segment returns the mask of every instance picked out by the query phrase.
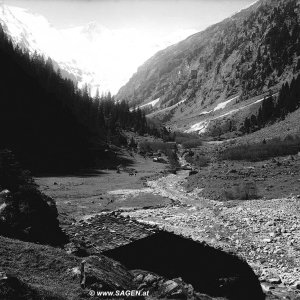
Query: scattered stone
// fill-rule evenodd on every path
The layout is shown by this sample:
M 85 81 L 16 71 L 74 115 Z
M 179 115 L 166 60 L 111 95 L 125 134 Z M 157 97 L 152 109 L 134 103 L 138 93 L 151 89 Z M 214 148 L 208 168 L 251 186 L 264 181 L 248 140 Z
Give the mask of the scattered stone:
M 68 254 L 77 256 L 81 257 L 85 257 L 89 255 L 88 251 L 86 249 L 83 245 L 81 245 L 78 243 L 71 242 L 67 244 L 64 247 L 65 250 Z
M 158 278 L 152 274 L 147 274 L 144 279 L 144 282 L 148 284 L 151 284 L 158 280 Z
M 0 282 L 2 280 L 6 280 L 8 277 L 6 273 L 2 271 L 0 271 Z
M 179 284 L 173 280 L 169 280 L 167 281 L 161 286 L 161 290 L 160 292 L 161 296 L 166 296 L 170 295 L 175 292 L 175 291 L 179 289 Z
M 134 281 L 138 283 L 139 283 L 143 282 L 144 276 L 142 274 L 138 274 L 135 278 Z
M 293 286 L 295 288 L 299 290 L 300 290 L 300 281 L 296 281 Z
M 272 239 L 268 238 L 263 239 L 263 242 L 266 243 L 271 243 L 272 241 Z
M 280 284 L 282 282 L 280 278 L 278 277 L 273 277 L 275 278 L 271 278 L 267 279 L 268 282 L 274 284 Z

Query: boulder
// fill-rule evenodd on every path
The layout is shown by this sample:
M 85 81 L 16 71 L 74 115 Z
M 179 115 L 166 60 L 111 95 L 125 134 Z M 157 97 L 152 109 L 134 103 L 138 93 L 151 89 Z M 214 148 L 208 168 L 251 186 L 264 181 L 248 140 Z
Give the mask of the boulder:
M 84 245 L 77 242 L 72 242 L 65 244 L 64 247 L 65 250 L 68 254 L 77 256 L 81 257 L 85 257 L 89 255 L 89 253 Z
M 81 262 L 80 271 L 80 275 L 78 274 L 79 283 L 82 288 L 97 290 L 115 291 L 116 290 L 130 290 L 135 288 L 134 283 L 134 278 L 132 274 L 123 266 L 119 263 L 115 261 L 104 256 L 89 256 Z
M 172 298 L 172 299 L 176 298 L 177 299 L 187 299 L 188 297 L 188 286 L 179 278 L 174 279 L 165 281 L 160 287 L 159 290 L 160 297 Z
M 148 274 L 145 276 L 143 281 L 147 284 L 152 284 L 159 279 L 158 278 L 158 277 L 154 275 L 149 273 L 150 274 Z
M 0 204 L 0 234 L 6 236 L 17 238 L 28 241 L 58 245 L 64 243 L 66 239 L 59 226 L 58 217 L 55 201 L 51 198 L 41 193 L 33 186 L 21 187 L 18 191 L 11 193 L 5 192 L 1 197 L 2 204 Z
M 195 175 L 199 173 L 198 172 L 197 170 L 192 170 L 189 172 L 189 176 Z

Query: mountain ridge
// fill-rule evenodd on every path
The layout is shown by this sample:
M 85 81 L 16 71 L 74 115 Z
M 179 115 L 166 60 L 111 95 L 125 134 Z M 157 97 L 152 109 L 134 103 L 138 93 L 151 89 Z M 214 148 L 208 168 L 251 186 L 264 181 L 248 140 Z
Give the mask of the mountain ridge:
M 166 124 L 177 128 L 177 123 L 188 117 L 195 117 L 204 111 L 211 110 L 217 105 L 239 95 L 238 103 L 260 96 L 278 92 L 282 82 L 289 81 L 299 72 L 299 58 L 300 54 L 299 39 L 299 20 L 300 16 L 299 1 L 294 0 L 282 1 L 261 0 L 256 2 L 249 7 L 201 32 L 195 34 L 180 42 L 161 51 L 147 61 L 130 80 L 127 84 L 120 89 L 116 99 L 125 99 L 135 106 L 147 103 L 155 99 L 160 98 L 159 104 L 150 113 L 171 107 L 183 101 L 178 107 L 172 109 L 160 119 Z M 195 123 L 185 122 L 186 129 L 182 125 L 180 130 L 189 130 Z

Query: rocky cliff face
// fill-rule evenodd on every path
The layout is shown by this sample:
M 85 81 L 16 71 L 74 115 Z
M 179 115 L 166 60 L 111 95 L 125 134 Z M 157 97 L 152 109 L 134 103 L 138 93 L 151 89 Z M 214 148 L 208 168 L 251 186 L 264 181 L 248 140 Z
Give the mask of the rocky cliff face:
M 223 21 L 210 27 L 204 31 L 191 36 L 185 40 L 158 53 L 141 66 L 126 85 L 120 89 L 116 99 L 126 99 L 134 105 L 138 105 L 152 101 L 159 98 L 159 102 L 153 109 L 157 111 L 165 109 L 161 120 L 175 122 L 209 112 L 219 104 L 234 98 L 235 104 L 271 91 L 277 91 L 282 82 L 291 79 L 293 75 L 299 72 L 300 43 L 299 38 L 300 2 L 296 0 L 261 0 L 246 9 Z

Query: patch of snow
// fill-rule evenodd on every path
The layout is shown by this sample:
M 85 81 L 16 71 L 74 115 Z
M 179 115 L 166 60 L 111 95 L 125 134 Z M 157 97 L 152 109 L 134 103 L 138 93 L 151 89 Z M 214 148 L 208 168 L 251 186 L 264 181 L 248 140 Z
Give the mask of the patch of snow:
M 157 52 L 187 37 L 196 32 L 196 30 L 192 29 L 177 31 L 170 35 L 162 34 L 158 35 L 150 31 L 144 32 L 137 28 L 127 28 L 115 29 L 107 28 L 96 22 L 91 22 L 85 25 L 69 28 L 60 29 L 53 27 L 44 16 L 35 13 L 23 8 L 5 5 L 0 2 L 0 21 L 4 28 L 14 41 L 24 47 L 29 49 L 32 54 L 35 50 L 47 57 L 49 56 L 59 64 L 60 68 L 65 69 L 76 76 L 80 87 L 82 87 L 85 83 L 89 85 L 92 94 L 95 94 L 97 88 L 99 88 L 100 93 L 109 91 L 113 94 L 117 93 L 120 87 L 126 84 L 132 75 L 142 63 Z M 122 51 L 120 51 L 120 45 L 122 45 Z M 71 72 L 76 70 L 75 74 Z
M 217 111 L 218 110 L 223 109 L 231 102 L 239 97 L 240 96 L 237 96 L 228 100 L 218 104 L 213 110 L 213 111 Z
M 186 98 L 180 101 L 174 105 L 173 106 L 179 105 L 185 102 L 186 100 Z
M 150 102 L 143 105 L 139 106 L 139 108 L 147 107 L 148 106 L 152 106 L 153 107 L 159 102 L 160 98 L 158 98 Z
M 236 109 L 233 109 L 221 115 L 211 118 L 205 120 L 197 123 L 191 126 L 190 129 L 189 129 L 184 132 L 188 133 L 197 132 L 200 133 L 198 134 L 205 133 L 209 124 L 209 122 L 214 120 L 219 119 L 232 114 L 239 111 L 243 110 L 246 108 L 261 102 L 266 98 L 264 97 L 262 98 L 261 98 L 252 103 L 246 105 Z M 225 102 L 221 103 L 222 104 L 226 103 L 225 107 L 230 101 L 232 101 L 238 97 L 239 96 L 236 97 L 231 99 Z M 271 96 L 274 96 L 279 93 L 275 93 Z M 204 113 L 200 113 L 200 115 L 202 114 Z
M 204 111 L 199 114 L 199 117 L 201 115 L 205 115 L 210 113 L 213 111 L 211 110 L 209 111 Z
M 187 100 L 186 98 L 173 105 L 159 110 L 160 111 L 156 111 L 150 114 L 149 113 L 149 117 L 151 114 L 151 116 L 161 113 L 165 111 L 167 111 L 179 106 L 179 105 L 183 103 Z
M 209 124 L 210 120 L 204 120 L 206 121 L 202 121 L 191 126 L 192 127 L 184 132 L 188 133 L 197 132 L 200 133 L 198 134 L 205 133 Z

